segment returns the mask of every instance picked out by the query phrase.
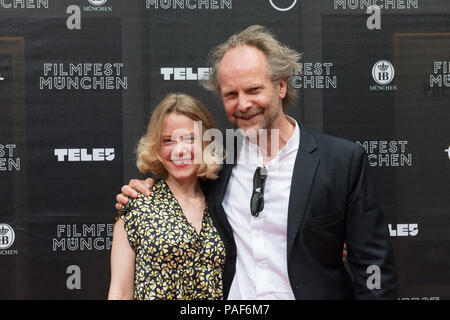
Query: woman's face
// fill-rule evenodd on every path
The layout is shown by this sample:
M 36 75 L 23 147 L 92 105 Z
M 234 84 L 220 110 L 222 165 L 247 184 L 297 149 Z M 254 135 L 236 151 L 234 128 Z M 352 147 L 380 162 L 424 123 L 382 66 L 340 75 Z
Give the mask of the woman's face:
M 160 154 L 163 164 L 169 175 L 181 182 L 191 180 L 197 179 L 197 170 L 201 162 L 202 149 L 201 134 L 195 135 L 195 130 L 194 121 L 187 116 L 175 113 L 169 113 L 164 119 L 162 129 L 160 147 Z

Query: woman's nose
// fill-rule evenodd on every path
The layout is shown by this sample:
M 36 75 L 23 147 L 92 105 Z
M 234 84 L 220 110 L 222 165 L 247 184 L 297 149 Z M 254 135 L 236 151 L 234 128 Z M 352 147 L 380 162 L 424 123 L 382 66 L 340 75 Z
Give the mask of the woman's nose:
M 186 143 L 181 140 L 179 140 L 176 145 L 175 150 L 176 153 L 181 159 L 185 153 L 186 154 L 188 150 L 187 145 Z

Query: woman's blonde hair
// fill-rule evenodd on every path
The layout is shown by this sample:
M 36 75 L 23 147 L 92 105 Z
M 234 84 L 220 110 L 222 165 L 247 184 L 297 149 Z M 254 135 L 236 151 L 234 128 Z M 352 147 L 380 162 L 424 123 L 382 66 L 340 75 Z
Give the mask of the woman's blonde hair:
M 269 75 L 272 81 L 275 82 L 285 79 L 287 80 L 287 90 L 286 95 L 282 101 L 283 110 L 286 111 L 288 106 L 295 101 L 297 93 L 292 84 L 294 75 L 294 71 L 300 71 L 300 66 L 299 61 L 302 55 L 279 42 L 267 29 L 259 25 L 254 25 L 249 27 L 237 34 L 232 35 L 228 40 L 212 49 L 209 55 L 208 60 L 211 70 L 209 79 L 203 80 L 202 84 L 207 90 L 214 91 L 221 97 L 221 90 L 218 79 L 219 65 L 225 54 L 230 50 L 240 46 L 247 46 L 254 47 L 262 51 L 266 57 L 269 69 Z
M 202 125 L 202 138 L 204 132 L 209 129 L 217 129 L 217 125 L 208 110 L 201 101 L 189 95 L 181 93 L 170 93 L 163 99 L 155 109 L 150 120 L 146 133 L 139 141 L 137 147 L 137 167 L 142 174 L 152 173 L 158 178 L 166 178 L 168 173 L 163 164 L 160 155 L 161 136 L 164 120 L 166 116 L 172 113 L 180 114 L 186 116 L 195 121 L 201 121 Z M 221 168 L 221 163 L 223 163 L 223 158 L 221 159 L 219 154 L 205 155 L 203 151 L 202 161 L 197 171 L 197 176 L 201 178 L 212 179 L 217 179 L 217 174 Z M 203 150 L 208 146 L 210 142 L 202 142 Z M 214 150 L 212 148 L 207 149 Z

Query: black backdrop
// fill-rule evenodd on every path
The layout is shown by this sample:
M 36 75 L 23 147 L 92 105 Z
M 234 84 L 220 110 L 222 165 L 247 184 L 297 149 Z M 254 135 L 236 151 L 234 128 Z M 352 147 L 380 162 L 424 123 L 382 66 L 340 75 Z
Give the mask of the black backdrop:
M 376 177 L 381 200 L 387 215 L 398 268 L 400 299 L 450 299 L 450 214 L 448 210 L 450 158 L 450 88 L 450 2 L 446 0 L 350 0 L 128 0 L 89 1 L 85 0 L 0 0 L 0 226 L 0 299 L 106 299 L 109 283 L 109 263 L 115 195 L 130 178 L 141 177 L 135 166 L 135 144 L 145 129 L 153 108 L 166 92 L 184 91 L 200 98 L 210 109 L 222 128 L 229 127 L 220 100 L 200 87 L 196 79 L 204 73 L 207 52 L 231 34 L 253 24 L 261 24 L 272 30 L 282 42 L 303 53 L 303 75 L 296 76 L 294 83 L 300 95 L 297 105 L 290 108 L 289 113 L 309 127 L 361 143 L 366 149 Z M 375 13 L 366 13 L 368 2 L 382 5 L 378 21 Z M 378 84 L 374 78 L 387 76 L 390 71 L 394 76 L 389 83 Z M 381 66 L 373 78 L 372 69 L 379 60 Z M 370 29 L 369 19 L 379 28 Z

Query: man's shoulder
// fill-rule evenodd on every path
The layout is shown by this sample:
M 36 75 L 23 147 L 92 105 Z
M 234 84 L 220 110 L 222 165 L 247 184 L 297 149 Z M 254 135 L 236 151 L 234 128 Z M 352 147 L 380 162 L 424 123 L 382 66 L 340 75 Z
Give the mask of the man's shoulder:
M 317 147 L 321 153 L 339 155 L 345 155 L 350 156 L 355 153 L 361 154 L 365 152 L 360 145 L 355 142 L 345 138 L 321 132 L 315 132 L 308 129 L 302 128 L 302 134 L 308 135 L 312 137 Z

